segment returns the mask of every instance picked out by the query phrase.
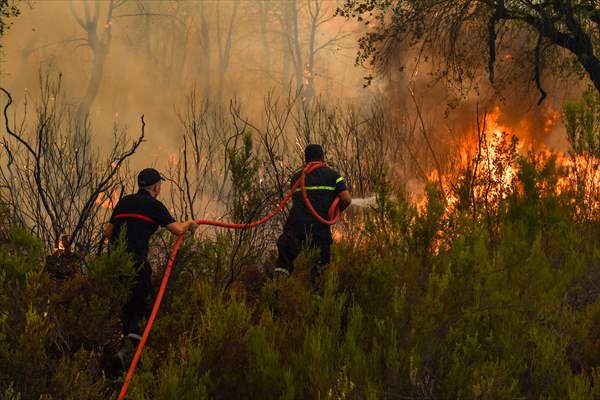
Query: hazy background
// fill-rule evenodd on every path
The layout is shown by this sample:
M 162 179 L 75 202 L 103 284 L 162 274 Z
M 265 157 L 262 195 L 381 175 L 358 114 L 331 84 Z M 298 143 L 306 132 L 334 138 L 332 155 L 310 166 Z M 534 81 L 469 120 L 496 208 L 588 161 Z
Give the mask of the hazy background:
M 159 165 L 180 147 L 181 127 L 177 114 L 186 108 L 186 97 L 193 89 L 212 103 L 227 106 L 233 97 L 242 103 L 245 117 L 261 120 L 266 96 L 284 99 L 298 95 L 300 104 L 309 104 L 319 97 L 326 104 L 369 108 L 375 99 L 381 100 L 389 115 L 417 125 L 415 107 L 420 108 L 428 133 L 439 149 L 446 148 L 474 127 L 478 110 L 494 112 L 496 121 L 535 147 L 566 148 L 558 111 L 569 92 L 567 83 L 553 78 L 545 80 L 551 94 L 542 106 L 535 105 L 537 98 L 528 70 L 508 71 L 512 78 L 500 90 L 489 88 L 482 70 L 481 86 L 457 89 L 446 83 L 432 80 L 429 62 L 422 60 L 416 65 L 414 53 L 398 53 L 398 64 L 406 67 L 391 70 L 364 87 L 367 68 L 355 65 L 357 40 L 363 32 L 357 23 L 333 16 L 340 2 L 333 0 L 289 0 L 269 1 L 253 0 L 189 1 L 155 0 L 75 1 L 49 0 L 21 2 L 21 14 L 3 39 L 2 85 L 10 91 L 20 105 L 28 94 L 35 101 L 41 73 L 61 74 L 67 97 L 82 112 L 90 112 L 95 137 L 100 145 L 109 138 L 115 122 L 128 128 L 131 135 L 138 133 L 140 114 L 146 115 L 147 140 L 132 165 L 152 164 Z M 508 53 L 498 57 L 512 60 L 513 55 Z
M 333 16 L 337 5 L 336 1 L 227 1 L 199 1 L 142 0 L 115 1 L 109 17 L 110 2 L 56 1 L 33 1 L 21 4 L 22 15 L 18 17 L 4 39 L 4 59 L 2 65 L 2 85 L 12 92 L 18 105 L 26 94 L 36 94 L 40 70 L 61 73 L 67 95 L 74 102 L 90 101 L 89 109 L 98 136 L 115 121 L 137 130 L 139 115 L 146 115 L 148 143 L 144 146 L 154 159 L 163 147 L 173 150 L 179 129 L 176 110 L 182 110 L 186 95 L 193 87 L 212 101 L 227 104 L 232 97 L 239 98 L 248 113 L 258 112 L 267 93 L 287 97 L 289 92 L 298 90 L 307 101 L 317 96 L 324 96 L 332 101 L 365 102 L 378 90 L 376 85 L 364 90 L 362 77 L 365 71 L 353 66 L 357 36 L 354 24 Z M 97 81 L 97 94 L 87 94 L 93 81 Z M 101 45 L 94 44 L 94 34 Z

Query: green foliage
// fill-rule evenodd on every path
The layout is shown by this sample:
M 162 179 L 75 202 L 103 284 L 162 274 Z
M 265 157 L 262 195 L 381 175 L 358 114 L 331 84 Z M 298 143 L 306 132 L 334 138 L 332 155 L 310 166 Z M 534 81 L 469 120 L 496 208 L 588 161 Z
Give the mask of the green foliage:
M 173 270 L 173 277 L 128 395 L 131 399 L 388 399 L 400 398 L 487 399 L 600 399 L 600 249 L 598 220 L 579 217 L 581 204 L 575 188 L 555 189 L 570 171 L 560 167 L 555 156 L 515 155 L 508 141 L 497 156 L 514 169 L 514 178 L 503 193 L 486 199 L 471 195 L 469 207 L 451 207 L 435 185 L 427 186 L 427 204 L 417 209 L 400 193 L 390 193 L 383 184 L 376 208 L 364 216 L 365 223 L 354 239 L 335 244 L 333 261 L 323 275 L 319 288 L 310 287 L 307 271 L 315 264 L 315 253 L 305 252 L 297 261 L 294 275 L 280 282 L 265 281 L 260 273 L 240 276 L 229 288 L 222 282 L 231 278 L 231 266 L 242 272 L 257 266 L 255 258 L 234 256 L 241 245 L 251 252 L 253 243 L 225 234 L 186 243 Z M 118 346 L 119 314 L 132 283 L 133 267 L 122 247 L 90 261 L 85 274 L 57 281 L 46 275 L 41 243 L 20 229 L 12 229 L 0 249 L 0 394 L 3 399 L 96 399 L 113 397 L 123 379 L 105 376 L 103 358 Z M 242 173 L 244 160 L 252 159 L 250 140 L 233 158 L 240 188 L 249 183 L 254 173 Z
M 123 245 L 113 247 L 110 252 L 91 260 L 88 267 L 87 276 L 76 276 L 63 282 L 55 288 L 49 299 L 50 306 L 55 310 L 56 329 L 55 334 L 61 337 L 77 350 L 81 345 L 90 349 L 116 345 L 114 332 L 119 330 L 121 310 L 127 299 L 132 286 L 135 272 L 130 255 L 126 252 Z M 93 316 L 95 318 L 87 318 L 81 316 Z
M 5 279 L 14 280 L 24 283 L 27 278 L 39 274 L 43 265 L 44 254 L 43 251 L 43 244 L 38 239 L 31 237 L 23 228 L 15 228 L 9 232 L 8 242 L 4 246 L 0 247 L 0 262 L 3 264 L 1 269 Z
M 47 355 L 45 351 L 45 340 L 53 324 L 48 317 L 47 299 L 49 290 L 49 282 L 43 271 L 43 253 L 40 241 L 28 235 L 23 229 L 15 228 L 9 234 L 9 240 L 0 247 L 0 387 L 14 387 L 14 391 L 25 398 L 29 398 L 31 387 L 44 380 L 45 371 L 47 367 Z
M 12 23 L 9 19 L 14 18 L 20 15 L 20 11 L 15 0 L 0 0 L 0 39 L 10 27 Z M 3 47 L 0 41 L 0 49 Z
M 66 355 L 58 361 L 51 377 L 50 388 L 53 394 L 53 398 L 68 400 L 83 399 L 98 400 L 107 398 L 106 380 L 100 373 L 98 355 L 95 353 L 81 349 L 73 354 Z
M 2 394 L 1 400 L 21 400 L 21 396 L 20 393 L 16 392 L 13 387 L 12 382 L 4 391 Z
M 600 156 L 600 99 L 598 93 L 590 87 L 582 96 L 581 100 L 567 102 L 564 107 L 563 114 L 563 120 L 566 127 L 568 140 L 574 153 L 578 155 L 585 154 L 589 154 L 596 157 Z
M 567 131 L 567 136 L 571 147 L 569 165 L 568 164 L 569 176 L 568 183 L 574 193 L 574 205 L 577 210 L 577 218 L 590 220 L 598 218 L 598 201 L 600 200 L 598 172 L 600 165 L 600 96 L 591 88 L 582 94 L 581 100 L 566 103 L 563 110 L 563 118 Z
M 44 269 L 43 247 L 40 241 L 17 227 L 9 232 L 9 240 L 0 245 L 0 364 L 0 392 L 7 399 L 53 399 L 104 399 L 111 390 L 102 372 L 102 353 L 116 346 L 115 334 L 119 329 L 119 315 L 132 284 L 133 268 L 129 255 L 120 246 L 110 253 L 92 260 L 87 276 L 76 275 L 60 281 L 52 280 Z
M 418 50 L 425 57 L 432 60 L 431 74 L 434 81 L 444 79 L 450 89 L 456 88 L 461 96 L 479 87 L 482 73 L 486 74 L 490 83 L 500 90 L 519 90 L 519 82 L 528 74 L 520 74 L 506 66 L 524 67 L 517 60 L 527 60 L 534 66 L 533 73 L 540 96 L 540 103 L 548 96 L 541 84 L 542 72 L 549 67 L 558 72 L 585 76 L 600 92 L 600 75 L 597 67 L 592 67 L 599 61 L 595 54 L 599 47 L 596 28 L 600 21 L 600 14 L 595 4 L 587 1 L 559 0 L 540 2 L 527 2 L 498 0 L 473 2 L 466 4 L 460 1 L 444 2 L 421 0 L 344 0 L 335 14 L 355 21 L 364 26 L 363 34 L 358 40 L 356 64 L 368 66 L 370 70 L 381 74 L 408 67 L 410 58 L 397 58 L 399 48 L 408 51 Z M 568 26 L 574 37 L 562 36 L 564 26 Z M 366 77 L 366 85 L 370 84 L 373 78 L 370 74 Z M 578 40 L 588 45 L 578 47 Z M 552 60 L 552 66 L 545 64 L 545 60 Z M 503 60 L 502 54 L 511 55 Z
M 233 196 L 232 209 L 232 214 L 234 221 L 241 222 L 247 222 L 255 218 L 259 215 L 261 202 L 261 198 L 260 194 L 257 190 L 258 184 L 258 161 L 253 151 L 253 142 L 250 134 L 246 133 L 243 137 L 242 147 L 229 150 L 229 163 L 231 171 L 231 179 L 233 187 L 232 196 Z

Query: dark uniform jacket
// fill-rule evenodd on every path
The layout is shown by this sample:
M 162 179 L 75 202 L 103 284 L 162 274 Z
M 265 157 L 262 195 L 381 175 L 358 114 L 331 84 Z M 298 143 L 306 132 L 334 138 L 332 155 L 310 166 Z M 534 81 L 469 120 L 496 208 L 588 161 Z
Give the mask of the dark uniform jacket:
M 321 217 L 328 219 L 328 211 L 332 203 L 339 193 L 348 189 L 343 177 L 336 171 L 328 167 L 325 167 L 314 170 L 305 177 L 305 186 L 310 200 L 314 208 Z M 311 234 L 316 237 L 331 239 L 331 231 L 330 226 L 319 222 L 312 214 L 305 204 L 302 195 L 300 187 L 295 190 L 292 198 L 293 204 L 285 225 L 285 229 L 291 230 L 302 236 L 307 234 Z M 301 177 L 301 170 L 292 176 L 291 181 L 291 186 Z
M 146 260 L 148 253 L 150 236 L 157 230 L 159 226 L 163 227 L 172 223 L 175 221 L 163 203 L 150 195 L 146 190 L 140 189 L 138 193 L 126 196 L 121 199 L 114 208 L 110 221 L 113 226 L 113 232 L 111 236 L 111 244 L 115 242 L 119 239 L 122 229 L 126 227 L 126 239 L 127 250 L 133 254 L 136 261 L 141 262 Z M 133 214 L 140 217 L 132 217 L 118 218 L 118 216 L 124 214 Z

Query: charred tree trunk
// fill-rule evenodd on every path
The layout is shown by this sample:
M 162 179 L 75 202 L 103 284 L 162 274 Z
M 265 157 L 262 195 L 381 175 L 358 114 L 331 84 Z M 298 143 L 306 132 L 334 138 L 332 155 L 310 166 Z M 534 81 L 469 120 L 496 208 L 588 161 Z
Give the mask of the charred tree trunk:
M 578 54 L 577 57 L 579 61 L 582 65 L 599 94 L 600 92 L 600 60 L 592 54 L 582 53 L 584 54 Z
M 316 35 L 319 23 L 319 17 L 321 10 L 321 4 L 320 0 L 316 0 L 313 5 L 309 1 L 310 25 L 310 33 L 308 47 L 308 60 L 305 68 L 304 94 L 305 104 L 309 105 L 315 95 L 314 74 L 314 68 L 316 49 Z
M 232 46 L 232 41 L 234 29 L 234 25 L 237 15 L 239 4 L 236 0 L 233 4 L 233 8 L 226 31 L 222 32 L 220 20 L 220 4 L 216 2 L 217 22 L 217 29 L 216 36 L 217 34 L 218 55 L 219 59 L 218 66 L 217 97 L 219 103 L 222 102 L 225 76 L 229 66 Z M 225 38 L 223 38 L 223 32 L 224 34 Z
M 106 56 L 108 52 L 108 48 L 102 45 L 100 45 L 94 52 L 94 57 L 90 79 L 84 96 L 78 108 L 78 117 L 79 121 L 83 121 L 90 111 L 92 105 L 99 91 L 100 85 L 101 84 Z
M 300 42 L 298 23 L 298 6 L 296 0 L 293 0 L 286 3 L 284 10 L 285 31 L 285 35 L 287 39 L 287 43 L 294 73 L 295 89 L 297 93 L 302 94 L 303 90 L 303 86 L 304 70 L 302 50 Z M 298 114 L 300 115 L 302 111 L 302 101 L 296 103 L 298 110 Z M 301 100 L 303 100 L 303 95 L 301 95 Z
M 197 63 L 197 72 L 203 83 L 203 89 L 202 94 L 205 98 L 209 98 L 212 90 L 211 83 L 211 55 L 210 36 L 208 22 L 206 16 L 206 4 L 201 1 L 199 5 L 200 9 L 200 25 L 198 29 L 199 41 L 200 44 L 199 49 L 199 59 Z
M 260 1 L 258 4 L 259 10 L 260 22 L 261 40 L 262 38 L 263 55 L 262 64 L 265 70 L 268 71 L 268 74 L 271 74 L 270 46 L 269 44 L 267 31 L 268 27 L 267 28 L 269 17 L 269 10 L 270 4 L 266 2 Z
M 85 30 L 87 37 L 87 43 L 94 55 L 92 69 L 90 77 L 85 94 L 81 101 L 77 112 L 79 121 L 82 122 L 88 114 L 100 88 L 105 63 L 112 37 L 111 33 L 112 15 L 114 8 L 114 1 L 112 0 L 108 3 L 108 10 L 103 33 L 99 36 L 97 31 L 100 11 L 100 0 L 95 0 L 93 10 L 90 10 L 90 0 L 83 1 L 84 14 L 83 18 L 78 15 L 71 2 L 71 10 L 72 14 L 80 26 Z

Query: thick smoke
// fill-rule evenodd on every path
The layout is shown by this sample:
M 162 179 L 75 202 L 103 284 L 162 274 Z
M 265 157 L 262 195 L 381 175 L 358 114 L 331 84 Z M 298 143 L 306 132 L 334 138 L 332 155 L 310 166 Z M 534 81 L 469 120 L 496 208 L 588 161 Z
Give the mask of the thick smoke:
M 298 83 L 307 86 L 301 96 L 325 96 L 346 101 L 356 101 L 370 91 L 362 88 L 362 70 L 353 67 L 357 33 L 353 33 L 354 25 L 334 16 L 336 2 L 318 1 L 319 9 L 309 8 L 306 1 L 113 1 L 112 16 L 108 15 L 110 1 L 78 1 L 39 1 L 22 4 L 22 15 L 15 19 L 13 27 L 3 39 L 5 59 L 1 66 L 3 86 L 10 90 L 19 104 L 27 94 L 36 97 L 39 73 L 61 74 L 64 88 L 71 102 L 79 104 L 86 95 L 98 54 L 91 47 L 88 33 L 77 20 L 93 19 L 97 10 L 97 37 L 106 44 L 107 53 L 100 76 L 99 88 L 90 109 L 98 140 L 102 141 L 114 122 L 127 126 L 133 135 L 139 128 L 139 116 L 144 113 L 148 126 L 148 143 L 144 146 L 150 159 L 157 159 L 176 148 L 180 129 L 176 111 L 185 108 L 186 94 L 194 87 L 212 102 L 228 105 L 231 98 L 238 98 L 249 115 L 259 113 L 265 96 L 269 93 L 284 97 L 298 89 Z
M 177 115 L 185 110 L 187 94 L 193 89 L 213 103 L 227 108 L 231 99 L 236 97 L 242 103 L 244 115 L 255 121 L 261 121 L 264 101 L 269 94 L 282 98 L 299 93 L 299 101 L 309 101 L 318 97 L 331 104 L 351 104 L 369 107 L 377 95 L 383 94 L 386 115 L 401 121 L 405 129 L 404 144 L 422 164 L 425 173 L 445 158 L 461 136 L 473 131 L 478 113 L 497 111 L 497 123 L 510 129 L 524 142 L 534 147 L 546 146 L 563 150 L 566 146 L 558 112 L 567 92 L 563 88 L 547 87 L 550 94 L 543 106 L 536 106 L 537 95 L 530 71 L 522 66 L 517 71 L 501 70 L 516 57 L 518 48 L 499 53 L 498 74 L 513 77 L 501 90 L 493 89 L 486 80 L 486 71 L 481 71 L 472 87 L 459 93 L 453 85 L 433 78 L 431 61 L 414 64 L 415 54 L 401 50 L 397 64 L 406 66 L 401 70 L 392 70 L 367 88 L 363 88 L 365 69 L 354 65 L 360 31 L 355 22 L 334 16 L 337 3 L 329 0 L 233 1 L 114 1 L 112 15 L 108 15 L 110 1 L 83 1 L 41 1 L 26 3 L 11 29 L 3 39 L 5 59 L 1 66 L 2 84 L 12 92 L 19 104 L 28 93 L 35 99 L 40 73 L 61 74 L 70 101 L 77 105 L 85 99 L 99 54 L 90 47 L 92 41 L 80 21 L 94 20 L 97 6 L 96 36 L 107 45 L 97 93 L 90 108 L 95 135 L 100 144 L 108 138 L 115 122 L 128 127 L 131 135 L 137 133 L 141 113 L 146 117 L 148 140 L 133 165 L 166 163 L 179 147 L 182 129 Z M 437 151 L 438 161 L 427 148 L 427 141 Z M 555 76 L 544 83 L 556 81 Z
M 419 46 L 397 49 L 394 60 L 390 60 L 383 90 L 397 107 L 396 114 L 413 115 L 419 109 L 424 116 L 430 135 L 445 148 L 454 140 L 476 129 L 478 113 L 480 118 L 485 114 L 493 114 L 496 123 L 518 137 L 525 147 L 536 150 L 547 148 L 564 151 L 568 146 L 561 120 L 562 105 L 567 98 L 578 97 L 586 83 L 573 74 L 569 77 L 565 71 L 547 66 L 541 70 L 541 85 L 545 93 L 544 101 L 538 105 L 543 92 L 536 86 L 532 50 L 531 35 L 521 31 L 520 37 L 513 37 L 497 46 L 497 56 L 494 65 L 495 78 L 492 86 L 489 80 L 488 52 L 487 44 L 473 38 L 480 36 L 465 34 L 464 42 L 457 43 L 457 53 L 465 57 L 458 66 L 447 61 L 446 54 L 430 54 Z

